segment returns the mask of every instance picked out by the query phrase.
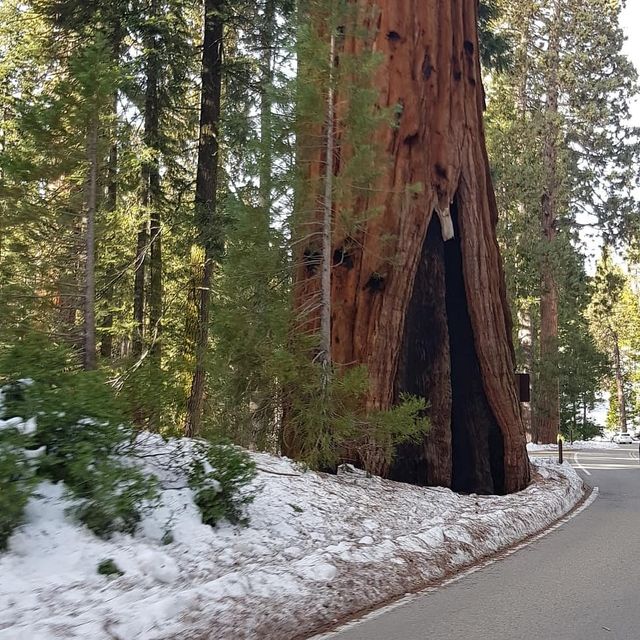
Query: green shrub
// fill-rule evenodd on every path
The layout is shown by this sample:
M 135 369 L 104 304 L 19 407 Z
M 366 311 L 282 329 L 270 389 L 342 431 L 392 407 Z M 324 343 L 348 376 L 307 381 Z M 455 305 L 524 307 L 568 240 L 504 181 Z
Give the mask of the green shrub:
M 14 529 L 21 524 L 23 520 L 24 508 L 32 492 L 34 484 L 34 476 L 31 466 L 25 456 L 24 451 L 0 440 L 0 549 L 5 549 L 9 538 Z
M 117 531 L 132 532 L 139 520 L 141 507 L 156 496 L 156 480 L 124 462 L 122 456 L 133 437 L 133 430 L 125 425 L 125 417 L 112 389 L 100 371 L 81 371 L 73 350 L 34 333 L 18 341 L 0 359 L 0 383 L 5 385 L 4 416 L 36 416 L 38 429 L 32 437 L 33 447 L 44 447 L 45 452 L 36 462 L 38 476 L 55 482 L 63 481 L 73 497 L 79 500 L 73 510 L 77 517 L 98 535 L 106 537 Z M 6 481 L 7 475 L 0 471 L 0 482 Z M 29 377 L 33 382 L 25 384 L 18 381 Z
M 98 574 L 108 576 L 121 576 L 125 573 L 118 567 L 113 559 L 109 558 L 101 561 L 98 565 L 97 570 Z
M 367 411 L 365 399 L 369 384 L 366 368 L 358 367 L 347 369 L 334 368 L 328 375 L 318 363 L 299 363 L 290 370 L 290 379 L 283 384 L 288 390 L 287 400 L 287 425 L 285 438 L 293 434 L 299 459 L 315 470 L 335 470 L 346 452 L 355 457 L 371 473 L 378 474 L 393 461 L 396 446 L 404 442 L 419 441 L 429 428 L 429 421 L 425 416 L 426 402 L 424 398 L 407 395 L 401 396 L 399 404 L 386 411 Z
M 3 421 L 0 425 L 0 549 L 4 549 L 13 530 L 22 523 L 24 508 L 30 496 L 35 485 L 34 463 L 29 458 L 27 451 L 33 444 L 32 436 L 29 432 L 29 427 L 20 421 L 13 425 Z M 24 385 L 17 385 L 13 392 L 18 392 Z M 35 452 L 34 457 L 39 454 Z
M 195 502 L 199 508 L 204 523 L 213 527 L 224 518 L 233 524 L 248 525 L 248 520 L 245 511 L 246 505 L 253 501 L 254 495 L 245 488 L 256 475 L 255 464 L 246 452 L 232 445 L 224 443 L 214 444 L 199 443 L 190 473 L 189 484 L 193 490 Z
M 157 496 L 156 483 L 136 468 L 120 465 L 108 460 L 94 466 L 82 482 L 75 482 L 73 494 L 81 499 L 79 504 L 71 508 L 70 512 L 100 537 L 107 538 L 115 532 L 121 532 L 133 534 L 141 518 L 144 505 L 150 505 Z

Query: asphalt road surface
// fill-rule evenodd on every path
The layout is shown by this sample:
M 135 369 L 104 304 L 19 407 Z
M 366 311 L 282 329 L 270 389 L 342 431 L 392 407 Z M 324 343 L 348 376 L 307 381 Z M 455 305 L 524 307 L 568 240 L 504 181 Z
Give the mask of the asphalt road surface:
M 599 487 L 599 496 L 592 505 L 555 531 L 510 556 L 438 590 L 417 598 L 330 636 L 338 640 L 640 640 L 640 463 L 637 443 L 614 450 L 586 450 L 566 453 L 565 457 L 590 485 Z

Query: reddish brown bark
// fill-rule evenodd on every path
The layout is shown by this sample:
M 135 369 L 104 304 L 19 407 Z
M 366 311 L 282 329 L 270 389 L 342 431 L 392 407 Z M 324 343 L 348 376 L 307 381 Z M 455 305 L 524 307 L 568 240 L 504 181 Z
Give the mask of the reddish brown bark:
M 344 226 L 339 208 L 334 209 L 332 292 L 332 354 L 334 362 L 345 365 L 357 363 L 367 366 L 370 383 L 367 404 L 370 409 L 387 409 L 397 401 L 399 391 L 410 391 L 428 398 L 433 428 L 418 451 L 406 447 L 399 452 L 399 464 L 413 482 L 450 485 L 466 490 L 517 491 L 529 482 L 529 467 L 515 384 L 511 330 L 502 269 L 495 233 L 497 214 L 489 173 L 482 121 L 483 101 L 476 27 L 476 1 L 364 0 L 358 4 L 366 32 L 372 33 L 373 48 L 384 55 L 374 78 L 382 109 L 401 105 L 396 127 L 381 126 L 371 135 L 389 158 L 375 186 L 359 194 L 355 202 L 358 212 L 377 212 L 355 228 Z M 308 242 L 299 242 L 299 266 L 296 276 L 296 304 L 302 315 L 301 330 L 318 330 L 318 317 L 314 303 L 319 293 L 317 245 L 311 233 Z M 335 171 L 339 175 L 351 152 L 340 142 L 344 128 L 344 97 L 337 93 Z M 302 155 L 311 182 L 323 174 L 323 155 L 317 131 L 307 135 L 316 140 L 315 149 Z M 359 53 L 370 43 L 345 33 L 342 53 Z M 318 207 L 305 228 L 310 232 L 319 229 Z M 433 218 L 432 233 L 426 233 Z
M 546 80 L 547 98 L 545 109 L 546 123 L 544 137 L 543 163 L 545 183 L 541 203 L 541 230 L 546 252 L 542 262 L 541 277 L 540 324 L 540 370 L 534 415 L 537 443 L 555 443 L 559 432 L 560 418 L 558 359 L 558 287 L 551 257 L 557 235 L 557 226 L 558 203 L 560 186 L 558 180 L 558 148 L 560 137 L 558 118 L 559 84 L 558 71 L 560 46 L 561 10 L 560 3 L 556 3 L 553 15 L 548 46 L 549 61 Z
M 549 264 L 544 264 L 543 268 L 542 289 L 540 305 L 540 367 L 534 414 L 536 443 L 556 443 L 559 430 L 560 411 L 559 400 L 559 381 L 556 365 L 558 357 L 558 290 L 552 268 Z

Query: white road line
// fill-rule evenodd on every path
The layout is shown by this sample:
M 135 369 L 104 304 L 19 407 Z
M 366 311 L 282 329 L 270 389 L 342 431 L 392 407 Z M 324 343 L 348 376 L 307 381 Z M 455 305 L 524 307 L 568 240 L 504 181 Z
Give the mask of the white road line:
M 593 475 L 579 462 L 578 455 L 575 451 L 574 453 L 574 460 L 577 467 L 587 475 L 590 476 Z
M 417 592 L 407 595 L 392 603 L 375 610 L 361 617 L 346 623 L 328 632 L 312 636 L 309 640 L 328 640 L 335 637 L 339 634 L 366 621 L 374 619 L 408 603 L 414 600 L 454 583 L 495 563 L 538 541 L 565 524 L 590 506 L 595 501 L 599 494 L 599 486 L 594 486 L 590 496 L 581 506 L 559 520 L 552 526 L 503 552 L 498 551 L 494 556 L 471 567 L 467 570 L 444 581 L 437 586 L 432 586 Z

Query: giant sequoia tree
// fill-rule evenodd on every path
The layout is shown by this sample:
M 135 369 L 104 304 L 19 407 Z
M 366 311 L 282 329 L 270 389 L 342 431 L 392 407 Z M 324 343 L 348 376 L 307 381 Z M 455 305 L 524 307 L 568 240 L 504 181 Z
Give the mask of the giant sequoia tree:
M 310 15 L 309 25 L 317 21 L 319 38 L 332 43 L 326 49 L 332 101 L 323 118 L 300 130 L 298 157 L 307 191 L 298 199 L 298 262 L 294 295 L 303 332 L 320 331 L 326 307 L 322 274 L 327 205 L 331 206 L 331 299 L 330 358 L 336 367 L 360 364 L 367 368 L 369 384 L 365 402 L 370 411 L 389 409 L 406 392 L 427 398 L 431 429 L 421 444 L 402 444 L 390 470 L 372 457 L 364 461 L 372 470 L 386 472 L 395 478 L 421 484 L 438 484 L 465 491 L 508 492 L 522 489 L 529 481 L 529 468 L 515 382 L 511 329 L 502 268 L 495 233 L 497 213 L 489 172 L 482 121 L 483 100 L 477 32 L 477 1 L 469 0 L 451 2 L 367 0 L 327 14 Z M 371 149 L 382 151 L 374 178 L 360 186 L 355 168 L 363 165 L 351 132 L 357 124 L 354 102 L 362 103 L 363 92 L 342 89 L 358 82 L 339 83 L 340 74 L 358 76 L 357 56 L 376 60 L 373 73 L 374 113 L 389 114 L 390 124 L 381 116 L 366 140 Z M 285 451 L 296 454 L 296 434 L 285 430 Z M 312 64 L 300 57 L 304 78 L 312 78 Z

